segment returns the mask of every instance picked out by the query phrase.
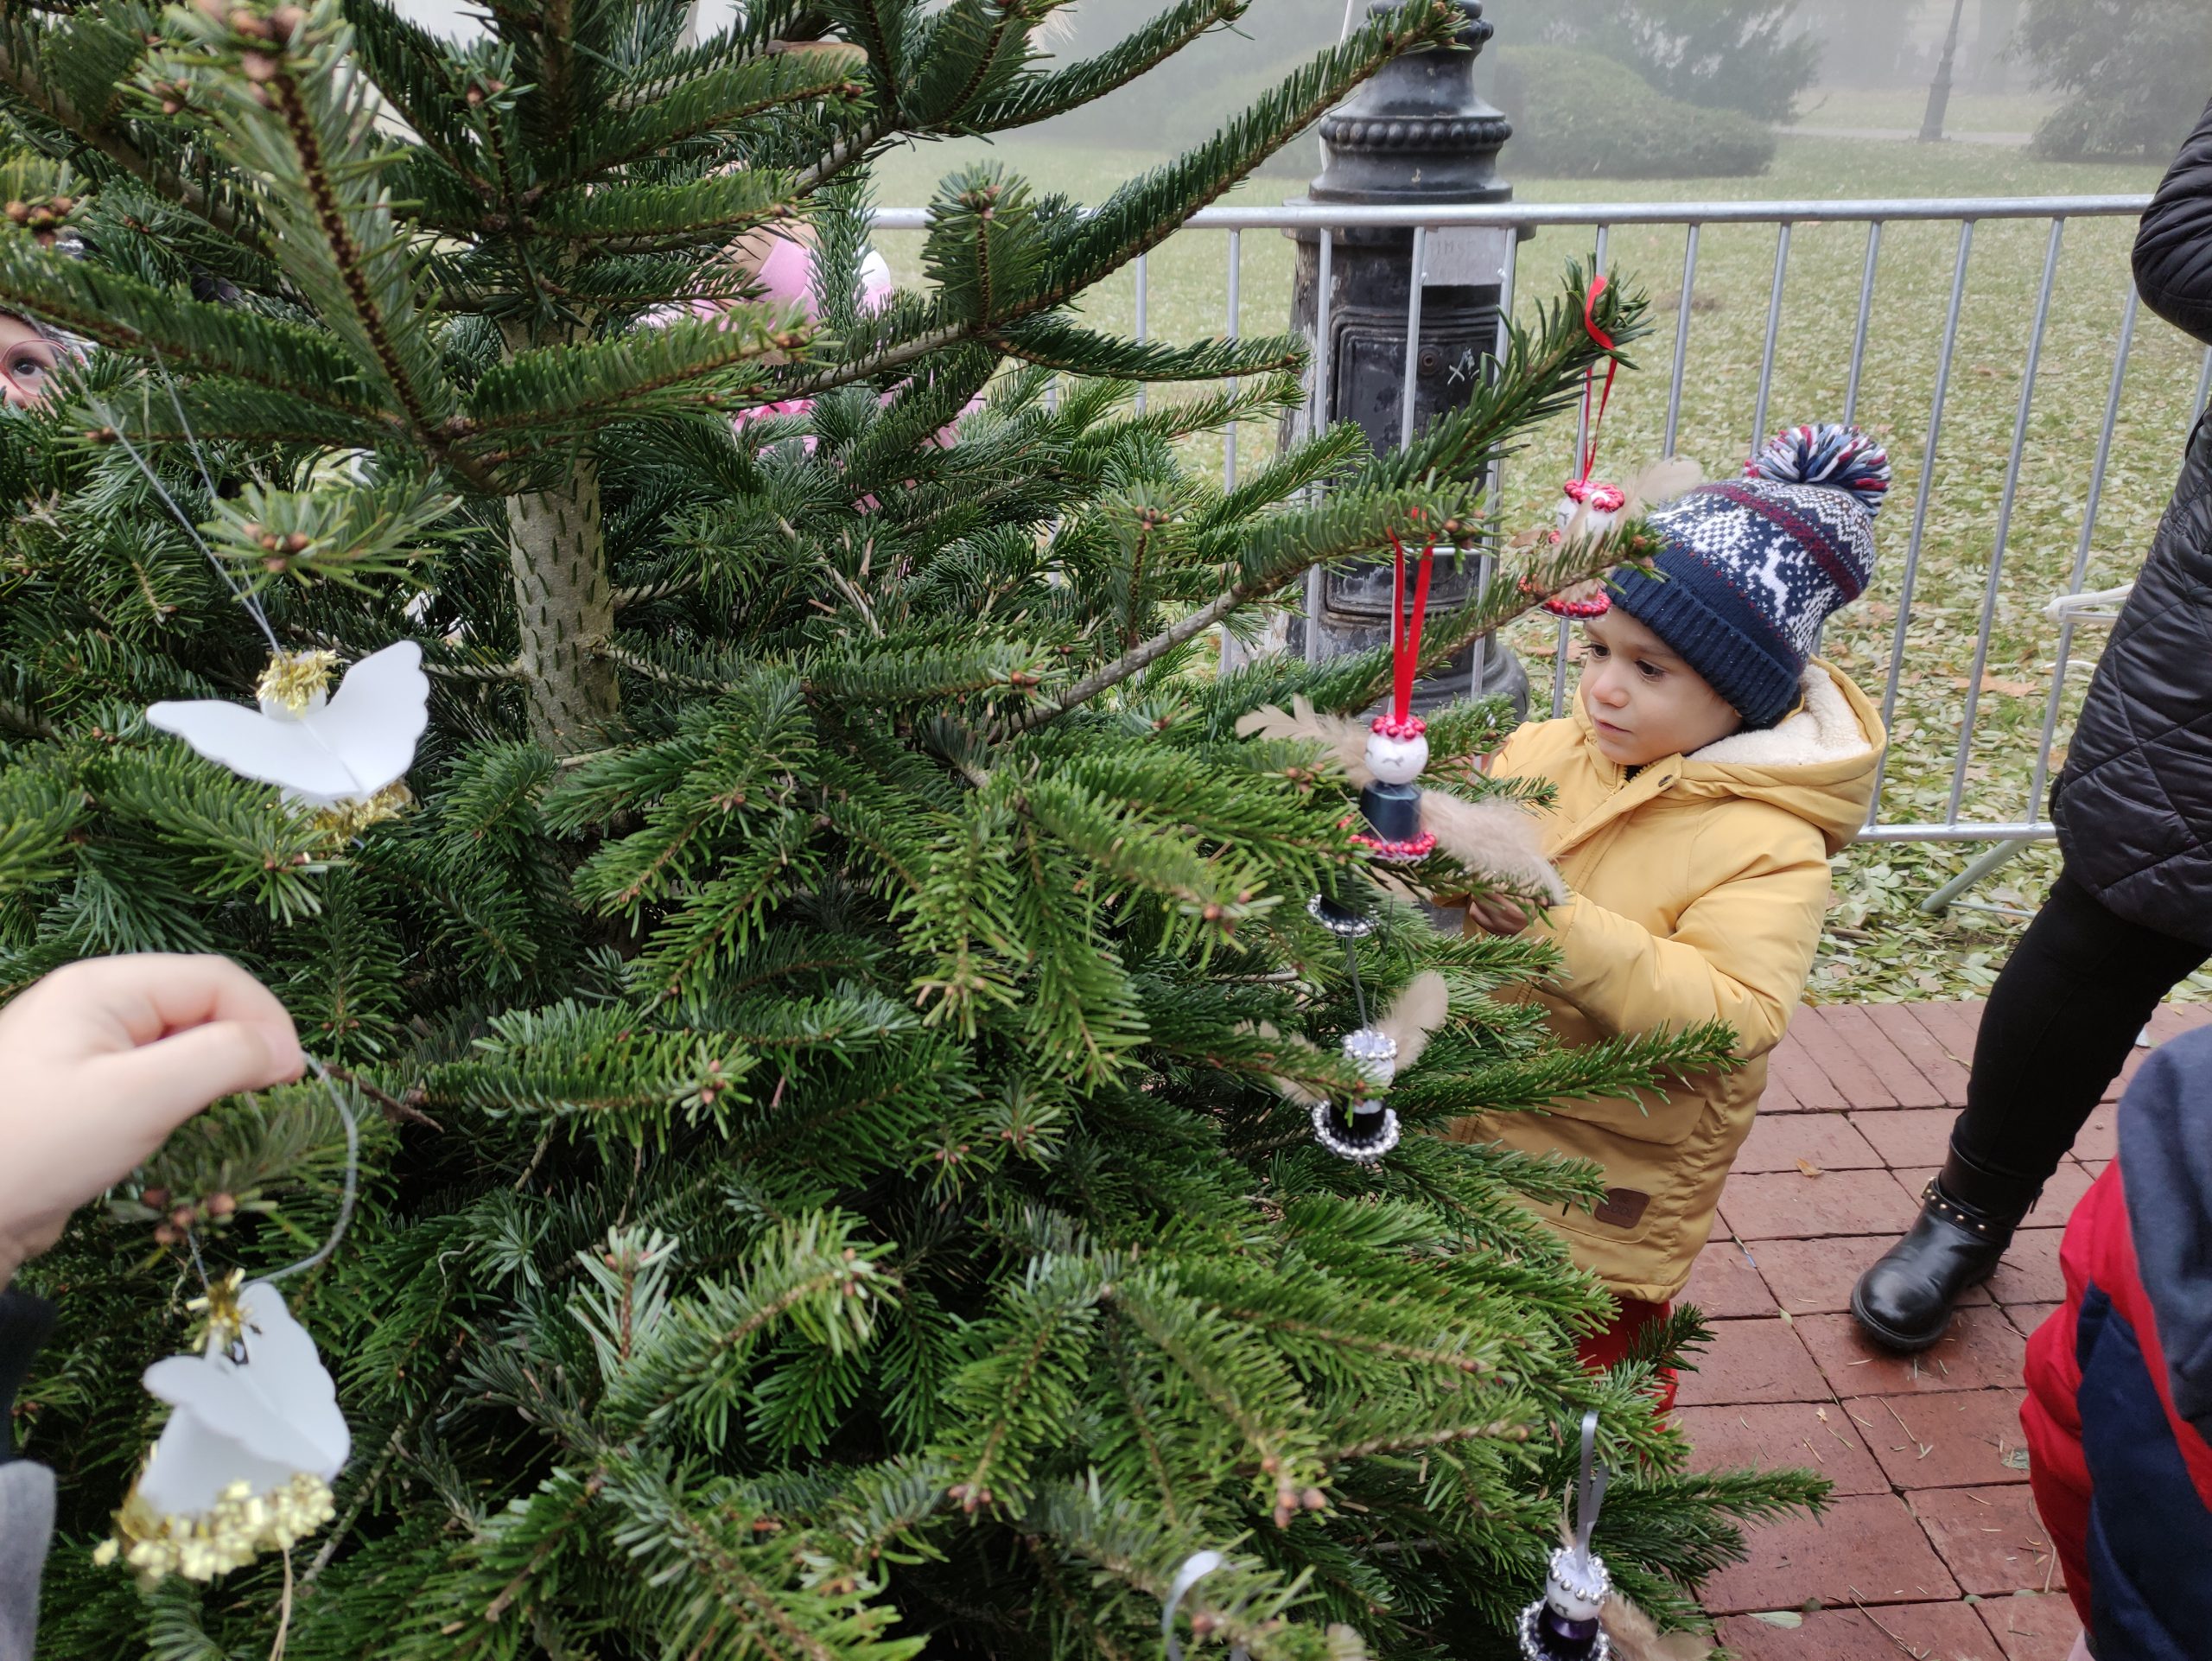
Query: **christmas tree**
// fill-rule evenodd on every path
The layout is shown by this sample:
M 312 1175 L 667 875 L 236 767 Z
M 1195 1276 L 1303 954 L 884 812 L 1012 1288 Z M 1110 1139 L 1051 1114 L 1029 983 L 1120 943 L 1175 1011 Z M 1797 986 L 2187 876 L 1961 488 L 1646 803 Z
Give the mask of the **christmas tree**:
M 993 166 L 948 178 L 931 206 L 925 289 L 863 301 L 869 160 L 894 141 L 1014 130 L 1123 85 L 1245 3 L 1180 0 L 1098 58 L 1057 64 L 1035 42 L 1057 0 L 764 0 L 698 42 L 675 0 L 488 0 L 483 39 L 436 39 L 378 1 L 86 4 L 0 8 L 0 95 L 15 135 L 0 304 L 92 342 L 45 404 L 0 421 L 0 482 L 10 503 L 0 646 L 0 987 L 99 951 L 219 950 L 270 981 L 364 1116 L 359 1208 L 337 1253 L 284 1289 L 337 1378 L 354 1449 L 319 1534 L 208 1585 L 93 1564 L 159 1418 L 137 1376 L 189 1343 L 199 1273 L 287 1263 L 329 1232 L 347 1159 L 339 1113 L 314 1084 L 214 1109 L 28 1276 L 63 1313 L 17 1427 L 63 1482 L 44 1641 L 54 1656 L 850 1656 L 1147 1653 L 1179 1565 L 1209 1547 L 1229 1558 L 1182 1601 L 1190 1629 L 1264 1658 L 1496 1654 L 1544 1574 L 1586 1407 L 1618 1478 L 1598 1537 L 1624 1588 L 1662 1619 L 1693 1617 L 1694 1581 L 1740 1550 L 1734 1523 L 1816 1497 L 1810 1478 L 1691 1475 L 1648 1390 L 1663 1346 L 1593 1378 L 1573 1342 L 1608 1306 L 1516 1197 L 1588 1205 L 1596 1174 L 1419 1134 L 1458 1115 L 1649 1088 L 1726 1058 L 1713 1030 L 1560 1053 L 1513 988 L 1546 968 L 1542 940 L 1446 938 L 1410 902 L 1485 881 L 1440 856 L 1386 885 L 1352 837 L 1344 773 L 1313 746 L 1236 732 L 1263 704 L 1358 712 L 1389 687 L 1387 655 L 1209 676 L 1200 654 L 1319 563 L 1388 555 L 1393 537 L 1474 542 L 1488 459 L 1574 398 L 1596 354 L 1578 272 L 1467 404 L 1378 457 L 1351 427 L 1314 435 L 1228 493 L 1189 464 L 1184 440 L 1299 403 L 1297 340 L 1130 343 L 1086 328 L 1080 300 L 1400 51 L 1449 48 L 1460 14 L 1425 0 L 1351 34 L 1204 145 L 1082 209 Z M 309 673 L 416 640 L 433 689 L 411 798 L 317 808 L 205 761 L 143 717 L 160 699 L 250 700 L 276 649 Z M 1373 1168 L 1317 1147 L 1298 1096 L 1346 1098 L 1363 1086 L 1334 1041 L 1426 970 L 1449 987 L 1450 1019 L 1389 1097 L 1408 1134 Z M 1428 663 L 1615 556 L 1573 544 L 1427 627 Z M 1476 797 L 1500 711 L 1461 708 L 1431 721 L 1439 786 Z M 762 297 L 763 251 L 802 234 L 813 251 L 810 309 Z M 1321 889 L 1374 907 L 1386 926 L 1346 954 L 1305 906 Z M 1597 310 L 1624 346 L 1638 315 L 1615 284 Z M 1134 404 L 1139 382 L 1236 385 Z

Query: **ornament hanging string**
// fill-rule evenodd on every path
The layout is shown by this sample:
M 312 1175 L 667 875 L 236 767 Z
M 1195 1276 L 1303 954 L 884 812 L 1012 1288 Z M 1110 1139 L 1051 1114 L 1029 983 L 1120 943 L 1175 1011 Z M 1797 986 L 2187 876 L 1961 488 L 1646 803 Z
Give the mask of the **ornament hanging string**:
M 1592 1537 L 1610 1478 L 1609 1470 L 1593 1458 L 1599 1416 L 1595 1409 L 1586 1411 L 1581 1426 L 1581 1448 L 1576 1497 L 1574 1548 L 1579 1562 L 1588 1563 Z
M 1355 939 L 1351 935 L 1344 935 L 1343 939 L 1350 980 L 1354 993 L 1360 1026 L 1364 1028 L 1369 1023 L 1363 989 L 1360 976 Z
M 129 438 L 116 414 L 105 403 L 96 402 L 91 406 L 115 436 L 156 496 L 213 567 L 221 581 L 257 627 L 270 649 L 273 664 L 284 662 L 287 655 L 265 611 L 251 589 L 242 584 L 207 542 L 138 449 Z M 164 380 L 205 488 L 213 501 L 218 493 L 179 397 L 173 377 L 168 376 L 164 365 Z M 331 747 L 311 728 L 308 734 L 327 753 Z
M 304 1058 L 323 1086 L 340 1117 L 346 1136 L 346 1158 L 339 1212 L 328 1237 L 316 1251 L 293 1263 L 260 1277 L 271 1283 L 318 1267 L 330 1258 L 346 1233 L 353 1215 L 358 1196 L 359 1136 L 357 1118 L 327 1066 L 310 1054 Z
M 1407 553 L 1395 530 L 1389 537 L 1395 551 L 1393 608 L 1390 633 L 1393 659 L 1393 716 L 1402 722 L 1410 717 L 1413 687 L 1420 661 L 1420 643 L 1429 592 L 1435 544 L 1432 537 L 1419 557 L 1411 613 L 1407 614 L 1405 595 Z
M 358 1118 L 326 1065 L 310 1054 L 303 1058 L 327 1092 L 345 1129 L 346 1149 L 339 1211 L 329 1234 L 321 1245 L 308 1257 L 257 1277 L 263 1282 L 273 1283 L 321 1266 L 331 1257 L 349 1228 L 357 1205 L 359 1163 L 359 1136 Z M 187 1242 L 204 1291 L 210 1289 L 210 1278 L 202 1261 L 196 1227 L 187 1233 Z
M 211 501 L 218 497 L 218 490 L 199 442 L 182 404 L 175 378 L 169 372 L 157 347 L 149 340 L 147 343 L 161 374 L 163 385 L 192 454 L 196 471 Z
M 114 412 L 102 402 L 91 405 L 121 444 L 124 451 L 162 503 L 215 570 L 221 580 L 256 622 L 275 656 L 282 657 L 284 652 L 262 607 L 251 591 L 243 586 L 207 543 L 130 438 Z M 207 476 L 195 439 L 192 439 L 193 451 L 204 480 Z
M 1609 286 L 1607 278 L 1600 274 L 1592 277 L 1586 299 L 1583 322 L 1586 334 L 1606 355 L 1606 370 L 1593 416 L 1591 401 L 1595 380 L 1595 365 L 1586 368 L 1581 408 L 1584 438 L 1575 482 L 1586 484 L 1593 474 L 1600 431 L 1618 366 L 1615 338 L 1598 324 L 1595 315 L 1598 302 Z

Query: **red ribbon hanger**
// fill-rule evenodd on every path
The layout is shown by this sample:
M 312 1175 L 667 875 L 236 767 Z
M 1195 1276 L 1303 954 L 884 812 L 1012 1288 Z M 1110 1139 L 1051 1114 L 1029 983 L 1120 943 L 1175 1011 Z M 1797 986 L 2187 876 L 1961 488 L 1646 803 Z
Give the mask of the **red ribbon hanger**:
M 1392 716 L 1402 724 L 1410 719 L 1412 690 L 1419 662 L 1420 644 L 1430 585 L 1435 543 L 1432 535 L 1419 558 L 1411 614 L 1406 615 L 1405 600 L 1407 555 L 1395 530 L 1389 533 L 1395 553 L 1393 608 L 1390 633 L 1394 670 Z
M 1591 410 L 1592 390 L 1595 379 L 1594 365 L 1586 368 L 1582 401 L 1582 413 L 1586 440 L 1576 482 L 1587 482 L 1592 474 L 1601 427 L 1618 366 L 1614 338 L 1595 322 L 1595 307 L 1610 284 L 1601 273 L 1592 277 L 1586 299 L 1583 321 L 1586 334 L 1607 355 L 1607 369 L 1593 418 Z

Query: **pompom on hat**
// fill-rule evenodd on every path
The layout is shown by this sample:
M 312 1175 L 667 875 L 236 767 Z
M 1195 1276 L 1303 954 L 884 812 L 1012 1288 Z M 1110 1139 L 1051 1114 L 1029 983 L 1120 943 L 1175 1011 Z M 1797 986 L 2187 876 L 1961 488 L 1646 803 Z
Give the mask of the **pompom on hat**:
M 1661 544 L 1649 573 L 1628 566 L 1612 573 L 1612 603 L 1644 623 L 1702 676 L 1752 729 L 1774 726 L 1796 705 L 1805 665 L 1827 617 L 1864 591 L 1876 557 L 1872 523 L 1891 483 L 1891 468 L 1884 449 L 1857 427 L 1822 423 L 1787 428 L 1769 439 L 1746 462 L 1742 479 L 1701 486 L 1651 512 L 1646 522 Z

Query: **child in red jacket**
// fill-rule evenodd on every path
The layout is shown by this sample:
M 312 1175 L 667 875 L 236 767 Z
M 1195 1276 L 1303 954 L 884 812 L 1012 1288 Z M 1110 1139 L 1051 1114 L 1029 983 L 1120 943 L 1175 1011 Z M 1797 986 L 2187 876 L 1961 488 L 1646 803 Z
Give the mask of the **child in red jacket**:
M 2119 1112 L 2119 1156 L 2074 1210 L 2061 1248 L 2067 1300 L 2029 1340 L 2023 1422 L 2029 1445 L 2032 1487 L 2095 1661 L 2201 1661 L 2212 1653 L 2212 1028 L 2179 1038 L 2153 1053 L 2126 1094 Z

